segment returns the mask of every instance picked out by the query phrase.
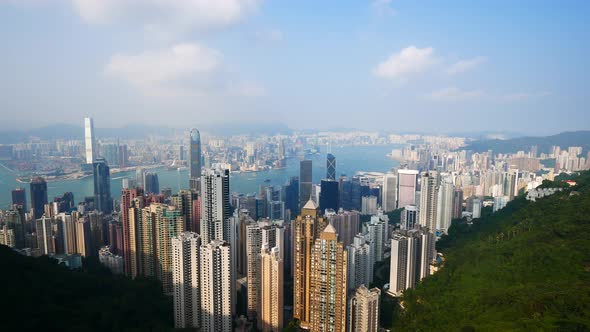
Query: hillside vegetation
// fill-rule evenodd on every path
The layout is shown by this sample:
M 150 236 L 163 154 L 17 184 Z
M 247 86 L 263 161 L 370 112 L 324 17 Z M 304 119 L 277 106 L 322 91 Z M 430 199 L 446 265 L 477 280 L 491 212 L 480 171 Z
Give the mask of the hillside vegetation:
M 510 203 L 506 208 L 495 214 L 489 214 L 471 225 L 458 222 L 451 227 L 449 236 L 439 241 L 446 260 L 443 267 L 439 272 L 423 281 L 416 289 L 407 291 L 402 299 L 405 310 L 400 312 L 394 320 L 394 331 L 590 331 L 590 174 L 586 172 L 575 178 L 579 185 L 531 204 L 521 197 Z

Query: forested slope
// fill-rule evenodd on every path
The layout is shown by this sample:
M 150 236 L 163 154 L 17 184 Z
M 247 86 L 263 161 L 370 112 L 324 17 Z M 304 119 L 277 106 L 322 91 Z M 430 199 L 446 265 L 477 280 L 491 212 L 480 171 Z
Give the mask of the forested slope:
M 394 320 L 395 331 L 537 331 L 541 330 L 564 331 L 585 331 L 590 329 L 590 174 L 585 172 L 576 178 L 578 185 L 553 196 L 531 203 L 519 198 L 498 213 L 486 216 L 472 225 L 458 223 L 453 225 L 447 238 L 439 241 L 445 256 L 444 266 L 439 272 L 423 281 L 416 289 L 407 291 L 402 300 L 405 309 Z

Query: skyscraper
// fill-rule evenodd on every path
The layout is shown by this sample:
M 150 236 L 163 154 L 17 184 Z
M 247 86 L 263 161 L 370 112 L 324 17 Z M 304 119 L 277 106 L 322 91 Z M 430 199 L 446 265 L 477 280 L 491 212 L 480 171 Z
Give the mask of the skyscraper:
M 339 210 L 337 214 L 331 214 L 327 215 L 327 218 L 332 225 L 336 228 L 339 238 L 344 244 L 346 246 L 350 245 L 353 241 L 354 237 L 359 233 L 360 229 L 360 213 L 357 211 L 347 211 Z
M 176 328 L 199 328 L 201 319 L 201 306 L 200 275 L 201 271 L 200 266 L 200 248 L 201 244 L 199 235 L 193 232 L 185 232 L 176 237 L 171 240 L 172 248 L 172 252 L 173 274 L 172 278 L 173 284 L 173 294 L 175 325 Z
M 400 220 L 400 225 L 401 229 L 409 230 L 415 228 L 416 222 L 417 224 L 418 215 L 418 211 L 416 206 L 414 205 L 409 205 L 405 207 L 401 213 Z
M 277 247 L 280 254 L 284 244 L 284 230 L 282 226 L 282 222 L 264 221 L 260 221 L 257 223 L 252 223 L 246 226 L 246 250 L 248 294 L 247 312 L 249 320 L 254 320 L 256 317 L 260 318 L 260 293 L 261 287 L 265 284 L 261 284 L 261 249 L 264 247 L 271 249 Z
M 401 296 L 404 290 L 409 288 L 413 288 L 415 284 L 430 274 L 430 264 L 433 259 L 432 255 L 434 251 L 433 244 L 433 234 L 429 232 L 426 228 L 420 228 L 407 231 L 400 231 L 395 233 L 391 241 L 390 287 L 388 291 L 392 296 Z
M 387 222 L 376 215 L 372 216 L 369 222 L 364 224 L 363 227 L 364 232 L 372 245 L 373 251 L 374 262 L 381 262 L 384 258 L 385 245 L 384 241 L 386 241 L 388 237 L 387 230 Z
M 342 175 L 339 179 L 339 208 L 346 210 L 353 210 L 352 201 L 352 184 L 348 177 Z
M 364 285 L 357 288 L 350 299 L 348 319 L 348 332 L 377 332 L 379 329 L 379 299 L 381 291 L 377 288 L 368 289 Z
M 15 205 L 19 205 L 27 209 L 26 193 L 25 189 L 20 187 L 13 190 L 12 191 L 12 204 Z
M 434 170 L 429 172 L 424 172 L 421 177 L 421 188 L 419 214 L 419 224 L 424 227 L 427 227 L 433 234 L 436 230 L 436 218 L 438 195 L 438 173 Z
M 94 202 L 96 210 L 107 214 L 112 212 L 112 201 L 110 189 L 110 171 L 109 167 L 106 162 L 103 158 L 97 158 L 93 165 L 94 187 Z
M 285 197 L 285 209 L 289 210 L 291 215 L 294 216 L 299 212 L 299 177 L 291 177 L 288 182 L 284 187 Z
M 319 199 L 320 210 L 325 212 L 326 209 L 331 209 L 337 211 L 339 206 L 338 201 L 339 196 L 338 192 L 339 184 L 338 182 L 330 179 L 325 179 L 321 181 L 320 201 Z
M 329 180 L 335 181 L 336 179 L 336 160 L 335 156 L 328 152 L 327 156 L 326 171 L 327 169 L 326 178 Z
M 437 218 L 436 225 L 437 229 L 442 231 L 446 233 L 451 224 L 451 222 L 453 215 L 453 197 L 454 187 L 449 179 L 444 179 L 441 184 L 438 191 L 437 203 L 437 207 L 436 218 Z
M 310 297 L 311 259 L 313 246 L 321 231 L 325 228 L 327 223 L 320 216 L 319 209 L 313 201 L 309 200 L 302 208 L 301 213 L 294 222 L 293 228 L 294 238 L 293 242 L 294 288 L 294 298 L 293 317 L 299 320 L 302 326 L 309 326 L 310 318 Z
M 84 257 L 91 256 L 93 253 L 91 231 L 90 226 L 90 222 L 86 220 L 78 220 L 75 225 L 76 231 L 75 230 L 76 236 L 77 253 Z
M 229 183 L 229 171 L 218 169 L 207 169 L 201 178 L 201 215 L 200 234 L 203 245 L 207 244 L 214 239 L 223 240 L 231 243 L 230 232 L 230 224 L 229 220 L 230 216 Z
M 229 243 L 215 239 L 207 244 L 200 247 L 201 264 L 200 268 L 201 274 L 201 305 L 202 311 L 201 326 L 201 330 L 209 332 L 228 331 L 232 331 L 232 317 L 234 282 L 231 270 L 231 251 Z
M 147 194 L 151 193 L 155 194 L 159 194 L 160 192 L 159 185 L 158 174 L 153 172 L 149 172 L 144 174 L 144 185 L 145 193 Z
M 44 208 L 48 201 L 47 188 L 47 184 L 45 180 L 41 177 L 36 177 L 31 181 L 30 185 L 31 205 L 32 205 L 33 219 L 38 219 L 42 217 L 44 213 Z
M 335 331 L 344 332 L 346 327 L 347 289 L 347 253 L 342 243 L 337 241 L 337 236 L 335 228 L 329 223 L 315 241 L 312 251 L 311 259 L 310 298 L 310 322 L 309 326 L 311 331 Z
M 122 243 L 121 247 L 124 260 L 124 273 L 134 279 L 137 275 L 137 269 L 136 254 L 137 256 L 136 240 L 137 232 L 136 217 L 139 213 L 139 209 L 143 208 L 143 206 L 136 206 L 137 210 L 130 210 L 132 207 L 132 203 L 137 196 L 142 196 L 142 193 L 136 189 L 123 189 L 121 197 L 120 218 L 122 226 Z M 129 216 L 134 213 L 133 217 Z
M 190 230 L 196 233 L 200 233 L 200 229 L 193 227 L 193 224 L 197 225 L 200 223 L 200 219 L 195 222 L 196 217 L 193 212 L 193 202 L 196 202 L 198 198 L 196 193 L 194 191 L 186 190 L 180 190 L 177 194 L 172 196 L 171 199 L 172 204 L 182 211 L 185 217 L 186 221 L 185 229 Z
M 463 190 L 460 188 L 455 188 L 454 192 L 453 193 L 453 203 L 452 201 L 453 206 L 452 217 L 453 219 L 457 219 L 462 217 L 463 199 Z
M 86 164 L 94 164 L 96 157 L 96 150 L 94 132 L 93 119 L 89 117 L 84 118 L 85 124 L 85 150 Z
M 189 171 L 190 185 L 191 189 L 196 190 L 201 176 L 202 166 L 202 157 L 200 133 L 195 127 L 190 130 L 189 149 Z
M 416 204 L 415 198 L 416 194 L 416 190 L 417 182 L 418 171 L 414 170 L 398 170 L 398 199 L 397 208 L 401 208 L 412 204 Z
M 48 255 L 56 253 L 54 243 L 53 224 L 52 219 L 43 216 L 36 220 L 36 225 L 37 245 L 39 250 L 42 255 Z
M 367 236 L 359 233 L 355 236 L 352 245 L 347 246 L 348 260 L 348 289 L 353 290 L 362 285 L 370 285 L 373 280 L 373 275 L 374 261 L 372 244 L 371 243 Z
M 139 167 L 137 168 L 136 169 L 136 186 L 138 187 L 145 188 L 145 184 L 144 182 L 145 178 L 144 173 L 145 175 L 145 171 L 143 168 Z
M 312 160 L 300 160 L 299 193 L 299 207 L 303 207 L 310 198 L 312 194 Z
M 383 183 L 382 200 L 382 205 L 384 212 L 389 212 L 395 210 L 397 205 L 397 188 L 398 184 L 396 175 L 392 173 L 388 173 L 384 175 Z
M 178 210 L 173 206 L 159 203 L 153 203 L 145 209 L 149 209 L 150 215 L 154 229 L 153 239 L 154 243 L 155 269 L 157 279 L 162 281 L 163 290 L 165 294 L 170 295 L 173 293 L 172 271 L 172 255 L 171 242 L 172 238 L 176 237 L 182 233 L 185 223 L 182 211 Z
M 269 250 L 268 245 L 263 245 L 260 255 L 261 264 L 260 291 L 259 319 L 258 320 L 259 329 L 264 332 L 270 332 L 281 331 L 283 326 L 284 296 L 283 298 L 284 278 L 284 263 L 280 248 L 276 246 Z

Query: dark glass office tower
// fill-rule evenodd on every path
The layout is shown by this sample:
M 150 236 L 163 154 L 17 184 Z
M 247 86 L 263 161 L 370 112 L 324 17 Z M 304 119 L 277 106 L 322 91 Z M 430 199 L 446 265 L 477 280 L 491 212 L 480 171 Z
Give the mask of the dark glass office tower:
M 352 186 L 351 182 L 348 177 L 344 176 L 340 176 L 339 181 L 339 207 L 345 210 L 352 210 Z
M 105 158 L 97 158 L 93 165 L 94 187 L 94 202 L 96 210 L 107 214 L 112 212 L 112 202 L 110 188 L 110 169 L 106 162 Z
M 75 207 L 75 203 L 74 196 L 72 192 L 65 192 L 63 196 L 59 196 L 54 198 L 54 202 L 57 203 L 59 213 L 64 212 L 69 212 Z
M 312 190 L 312 160 L 301 160 L 300 163 L 300 174 L 299 181 L 300 179 L 299 194 L 299 206 L 303 207 L 307 201 L 311 198 Z
M 327 157 L 327 165 L 326 163 L 327 174 L 326 178 L 330 180 L 335 181 L 336 173 L 336 160 L 335 156 L 328 152 Z
M 25 207 L 23 208 L 27 208 L 26 193 L 25 189 L 20 187 L 13 190 L 12 191 L 12 204 L 15 205 L 19 205 Z
M 48 203 L 47 185 L 46 181 L 41 177 L 35 177 L 30 184 L 31 206 L 32 206 L 33 218 L 37 219 L 42 217 L 44 213 L 44 205 Z
M 144 179 L 145 187 L 145 192 L 148 193 L 158 194 L 160 193 L 159 186 L 159 181 L 157 173 L 151 173 L 151 172 L 145 174 L 145 181 Z
M 299 214 L 299 177 L 291 177 L 288 183 L 284 186 L 285 196 L 285 209 L 291 210 L 291 216 L 295 216 Z
M 201 157 L 202 153 L 201 148 L 200 132 L 195 128 L 190 130 L 189 153 L 189 173 L 190 189 L 197 190 L 200 184 L 198 180 L 201 176 L 202 166 L 202 161 Z
M 338 206 L 339 193 L 338 191 L 339 187 L 339 183 L 336 181 L 328 179 L 321 180 L 320 204 L 320 209 L 324 214 L 326 209 L 333 209 L 334 211 L 338 211 Z

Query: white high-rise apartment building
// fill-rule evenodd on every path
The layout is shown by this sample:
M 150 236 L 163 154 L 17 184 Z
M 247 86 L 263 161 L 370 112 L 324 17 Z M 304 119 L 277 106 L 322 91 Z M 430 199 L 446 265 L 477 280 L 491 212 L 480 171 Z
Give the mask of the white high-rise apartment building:
M 172 239 L 173 286 L 174 315 L 176 328 L 199 328 L 201 320 L 200 263 L 200 248 L 201 242 L 198 234 L 191 232 L 183 232 L 177 237 Z
M 388 212 L 392 211 L 396 209 L 397 203 L 397 193 L 398 179 L 396 175 L 392 173 L 388 173 L 384 175 L 383 183 L 382 200 L 382 207 L 384 212 Z
M 398 171 L 398 188 L 397 192 L 398 198 L 397 207 L 399 208 L 407 206 L 407 205 L 416 204 L 416 197 L 418 170 L 409 170 L 403 169 Z
M 401 296 L 404 290 L 414 287 L 416 283 L 430 274 L 430 264 L 433 259 L 433 234 L 428 231 L 424 228 L 407 231 L 400 231 L 395 233 L 391 241 L 390 289 L 387 292 L 394 296 Z
M 203 246 L 215 239 L 230 242 L 231 240 L 230 210 L 229 189 L 229 171 L 218 169 L 206 169 L 201 176 L 201 215 L 200 234 Z
M 409 205 L 404 207 L 404 209 L 401 213 L 400 220 L 400 228 L 402 229 L 409 230 L 415 228 L 416 225 L 418 220 L 418 211 L 416 206 L 414 205 Z
M 363 196 L 361 199 L 361 213 L 365 215 L 371 215 L 377 213 L 377 197 L 375 196 Z
M 441 184 L 438 191 L 437 204 L 437 213 L 436 211 L 437 224 L 436 228 L 446 233 L 451 224 L 453 213 L 453 198 L 454 188 L 453 184 L 448 180 L 450 179 L 445 179 Z
M 232 273 L 231 256 L 231 251 L 229 243 L 221 240 L 213 240 L 206 245 L 201 246 L 200 250 L 201 292 L 201 307 L 202 311 L 201 322 L 201 331 L 209 332 L 228 331 L 232 331 L 232 323 L 234 282 Z
M 89 117 L 84 118 L 85 124 L 85 155 L 87 164 L 91 164 L 95 162 L 97 150 L 96 149 L 94 133 L 93 119 Z
M 430 171 L 422 173 L 421 182 L 421 190 L 419 210 L 419 224 L 424 227 L 427 227 L 433 234 L 436 230 L 436 218 L 438 194 L 438 173 L 435 171 Z
M 351 245 L 347 246 L 348 260 L 348 290 L 353 290 L 362 285 L 369 286 L 373 279 L 373 270 L 374 264 L 373 249 L 367 234 L 360 234 L 360 233 L 355 236 Z
M 385 248 L 384 239 L 386 238 L 387 230 L 387 226 L 385 221 L 380 219 L 379 216 L 372 216 L 370 222 L 364 224 L 363 228 L 364 232 L 367 236 L 371 244 L 373 251 L 374 262 L 381 262 L 383 259 Z

